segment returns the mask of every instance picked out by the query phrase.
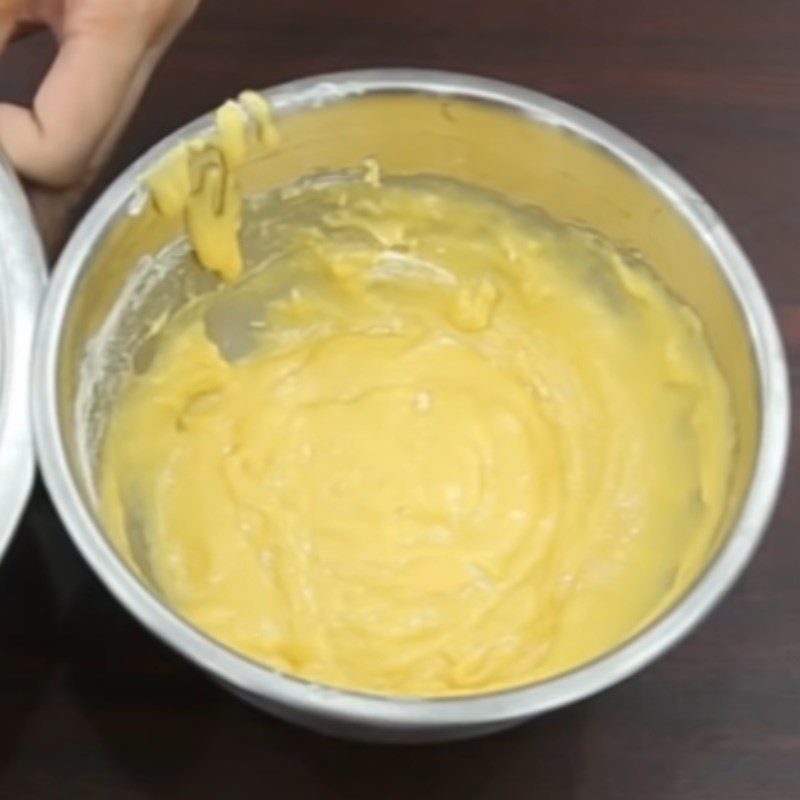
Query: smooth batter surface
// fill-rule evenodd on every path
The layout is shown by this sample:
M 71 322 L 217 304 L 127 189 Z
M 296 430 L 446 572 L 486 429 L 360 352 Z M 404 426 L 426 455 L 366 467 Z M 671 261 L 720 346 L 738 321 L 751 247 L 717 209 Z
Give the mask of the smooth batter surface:
M 265 201 L 260 213 L 270 246 L 265 265 L 185 308 L 162 329 L 150 368 L 130 379 L 108 428 L 101 464 L 104 519 L 126 553 L 135 538 L 141 566 L 172 604 L 204 631 L 261 662 L 324 684 L 390 694 L 433 696 L 474 693 L 527 683 L 574 667 L 620 643 L 684 590 L 704 566 L 726 499 L 733 434 L 728 394 L 696 318 L 642 266 L 630 266 L 614 249 L 584 232 L 562 227 L 475 190 L 438 180 L 381 178 L 373 164 L 362 177 L 308 184 Z

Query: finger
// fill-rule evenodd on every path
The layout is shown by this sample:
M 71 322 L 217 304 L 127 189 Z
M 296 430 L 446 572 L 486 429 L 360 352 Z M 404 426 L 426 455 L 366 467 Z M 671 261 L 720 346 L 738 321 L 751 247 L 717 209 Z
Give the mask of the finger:
M 19 5 L 18 0 L 0 0 L 0 51 L 1 53 L 16 26 L 19 13 Z
M 9 41 L 13 42 L 19 39 L 22 39 L 40 32 L 45 29 L 45 26 L 40 23 L 33 21 L 23 21 L 18 23 L 12 31 L 10 35 Z
M 127 91 L 118 106 L 115 113 L 104 134 L 91 156 L 87 169 L 88 174 L 95 174 L 102 166 L 109 156 L 138 105 L 157 63 L 156 59 L 147 58 L 140 65 L 128 86 Z
M 117 111 L 102 140 L 94 151 L 90 164 L 90 170 L 94 171 L 100 167 L 107 158 L 134 112 L 157 66 L 183 25 L 187 21 L 196 5 L 194 0 L 183 3 L 180 13 L 175 14 L 155 44 L 147 49 L 132 79 L 128 85 L 126 93 L 119 103 Z
M 40 20 L 30 14 L 28 9 L 23 7 L 21 0 L 0 0 L 0 53 L 2 53 L 8 43 L 31 33 L 38 28 Z
M 81 180 L 83 171 L 96 168 L 109 152 L 135 107 L 163 53 L 196 8 L 199 0 L 131 0 L 130 4 L 117 0 L 108 0 L 108 4 L 83 15 L 76 13 L 62 26 L 60 18 L 47 13 L 48 4 L 41 5 L 42 19 L 50 24 L 61 40 L 61 49 L 50 71 L 38 91 L 31 110 L 0 104 L 0 147 L 4 148 L 17 168 L 29 181 L 52 187 L 66 186 Z M 4 19 L 2 7 L 18 0 L 0 0 L 0 20 Z
M 200 0 L 174 0 L 163 7 L 160 24 L 151 33 L 151 45 L 146 51 L 135 74 L 129 84 L 125 96 L 120 99 L 118 109 L 101 142 L 94 152 L 90 165 L 90 172 L 96 171 L 106 159 L 116 143 L 138 104 L 158 63 L 181 29 L 197 9 Z
M 39 185 L 28 185 L 28 194 L 40 234 L 50 261 L 54 262 L 66 239 L 73 222 L 76 211 L 79 207 L 86 192 L 119 137 L 135 107 L 153 69 L 151 62 L 156 62 L 154 57 L 146 59 L 139 69 L 136 76 L 130 85 L 127 97 L 123 101 L 113 122 L 107 130 L 101 143 L 92 155 L 89 164 L 79 180 L 66 189 L 54 189 Z
M 22 22 L 15 25 L 8 23 L 0 23 L 0 56 L 7 45 L 28 37 L 42 31 L 44 27 L 42 24 L 34 22 Z
M 143 46 L 120 37 L 100 37 L 85 33 L 76 33 L 65 38 L 54 63 L 36 95 L 32 110 L 0 103 L 0 144 L 18 170 L 29 180 L 51 186 L 65 186 L 77 181 L 117 115 L 120 99 L 126 97 L 146 52 Z

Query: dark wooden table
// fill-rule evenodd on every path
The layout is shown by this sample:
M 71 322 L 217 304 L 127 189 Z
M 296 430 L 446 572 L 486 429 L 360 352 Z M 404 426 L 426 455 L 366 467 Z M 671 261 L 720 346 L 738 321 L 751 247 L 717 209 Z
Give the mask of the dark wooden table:
M 794 492 L 800 464 L 794 452 L 782 501 L 757 559 L 730 597 L 690 639 L 642 674 L 601 696 L 493 738 L 455 745 L 402 748 L 357 745 L 322 738 L 265 717 L 230 697 L 139 628 L 81 563 L 40 487 L 0 572 L 0 798 L 275 798 L 454 798 L 630 800 L 748 800 L 800 798 L 800 501 Z M 796 379 L 800 363 L 800 2 L 796 0 L 582 0 L 499 0 L 471 5 L 463 0 L 405 0 L 399 3 L 359 0 L 209 0 L 162 66 L 111 167 L 116 170 L 161 136 L 240 90 L 324 71 L 371 66 L 427 66 L 480 73 L 538 88 L 591 110 L 638 137 L 688 176 L 722 212 L 749 251 L 778 311 Z M 0 89 L 7 96 L 28 92 L 48 45 L 34 42 L 19 47 L 0 72 Z

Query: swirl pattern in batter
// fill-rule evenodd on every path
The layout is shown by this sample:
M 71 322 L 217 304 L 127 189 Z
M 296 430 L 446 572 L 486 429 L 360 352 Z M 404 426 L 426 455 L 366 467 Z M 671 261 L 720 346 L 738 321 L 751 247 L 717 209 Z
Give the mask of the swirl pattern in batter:
M 264 205 L 262 223 L 272 244 L 264 265 L 188 305 L 163 327 L 150 368 L 128 380 L 107 430 L 101 463 L 103 516 L 123 551 L 133 524 L 146 539 L 148 568 L 164 596 L 196 626 L 248 656 L 303 679 L 370 692 L 421 697 L 469 694 L 516 686 L 563 672 L 603 653 L 636 632 L 696 577 L 709 555 L 726 503 L 734 434 L 728 391 L 695 314 L 668 291 L 647 267 L 632 262 L 597 237 L 468 187 L 424 177 L 376 179 L 309 182 Z M 225 315 L 241 328 L 226 340 Z

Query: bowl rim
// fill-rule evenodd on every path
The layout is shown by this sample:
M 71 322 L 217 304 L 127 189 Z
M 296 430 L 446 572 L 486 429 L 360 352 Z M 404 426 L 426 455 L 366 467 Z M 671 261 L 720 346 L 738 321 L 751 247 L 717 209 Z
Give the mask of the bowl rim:
M 740 512 L 716 557 L 682 598 L 647 627 L 610 652 L 564 674 L 529 685 L 480 695 L 417 699 L 366 694 L 316 684 L 275 671 L 227 648 L 191 625 L 159 599 L 126 566 L 84 504 L 69 465 L 60 431 L 57 386 L 62 327 L 84 268 L 99 237 L 135 197 L 138 176 L 176 142 L 210 127 L 213 114 L 207 114 L 162 140 L 118 176 L 81 221 L 57 263 L 41 312 L 33 365 L 33 412 L 35 440 L 44 481 L 74 543 L 106 587 L 142 624 L 177 651 L 221 681 L 246 695 L 314 717 L 393 730 L 423 729 L 509 723 L 561 707 L 601 691 L 639 671 L 691 631 L 707 615 L 740 575 L 764 534 L 776 502 L 787 457 L 790 419 L 789 381 L 785 353 L 772 311 L 750 262 L 716 212 L 684 179 L 652 152 L 607 123 L 564 102 L 520 86 L 464 74 L 418 69 L 376 69 L 327 74 L 300 79 L 263 91 L 280 115 L 373 93 L 405 92 L 482 101 L 524 113 L 534 123 L 559 127 L 604 150 L 668 200 L 710 251 L 738 302 L 746 324 L 758 372 L 761 426 L 752 478 Z
M 32 213 L 25 195 L 10 163 L 0 148 L 0 375 L 2 379 L 0 390 L 0 557 L 4 555 L 13 537 L 33 484 L 35 473 L 34 448 L 31 420 L 31 360 L 38 307 L 45 287 L 46 272 L 44 251 L 37 235 Z

